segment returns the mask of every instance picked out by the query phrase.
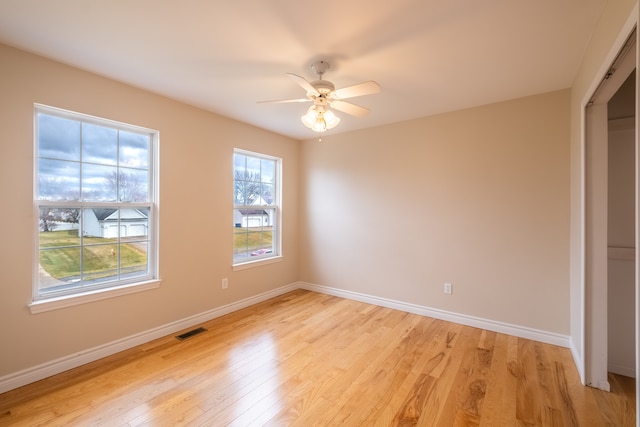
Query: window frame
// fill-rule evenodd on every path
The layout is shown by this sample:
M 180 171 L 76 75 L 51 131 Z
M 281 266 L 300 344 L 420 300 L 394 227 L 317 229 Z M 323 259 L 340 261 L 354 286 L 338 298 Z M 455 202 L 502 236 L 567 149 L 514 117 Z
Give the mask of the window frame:
M 279 157 L 238 148 L 234 148 L 232 159 L 232 178 L 234 191 L 235 191 L 235 163 L 233 159 L 237 153 L 238 154 L 257 159 L 275 161 L 273 190 L 275 194 L 272 203 L 267 205 L 259 205 L 261 208 L 274 210 L 275 219 L 273 222 L 275 229 L 272 235 L 272 253 L 260 255 L 254 257 L 236 258 L 234 255 L 235 247 L 232 247 L 232 267 L 234 271 L 241 270 L 258 266 L 282 261 L 282 169 L 283 159 Z M 254 205 L 239 205 L 235 203 L 235 197 L 233 197 L 233 214 L 238 209 L 245 209 Z M 232 231 L 232 239 L 234 233 Z
M 29 306 L 32 313 L 36 313 L 142 291 L 159 287 L 159 193 L 159 131 L 143 127 L 36 103 L 34 107 L 33 204 L 34 231 L 32 291 L 32 300 Z M 116 200 L 112 202 L 94 201 L 85 201 L 81 194 L 79 200 L 67 201 L 39 199 L 39 163 L 40 159 L 39 142 L 39 127 L 38 120 L 40 114 L 61 118 L 88 124 L 139 134 L 143 134 L 149 137 L 148 172 L 148 202 L 123 202 Z M 120 210 L 130 208 L 149 208 L 146 239 L 147 243 L 147 269 L 146 274 L 130 278 L 122 278 L 112 281 L 55 292 L 43 293 L 40 286 L 40 207 L 85 209 L 83 208 L 106 208 Z M 79 245 L 80 251 L 87 246 L 81 241 Z M 119 236 L 116 244 L 121 245 Z M 81 157 L 78 164 L 84 164 Z

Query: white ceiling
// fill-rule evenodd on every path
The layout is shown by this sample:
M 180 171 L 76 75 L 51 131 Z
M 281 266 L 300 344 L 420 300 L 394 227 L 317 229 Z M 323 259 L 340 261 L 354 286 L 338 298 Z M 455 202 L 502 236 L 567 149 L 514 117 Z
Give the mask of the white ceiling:
M 354 118 L 338 112 L 343 121 L 331 133 L 360 129 L 570 87 L 581 62 L 587 44 L 607 0 L 323 0 L 1 0 L 0 5 L 0 42 L 48 57 L 269 130 L 298 139 L 313 138 L 316 134 L 304 127 L 298 119 L 310 104 L 260 104 L 256 101 L 304 97 L 304 91 L 284 75 L 289 72 L 315 79 L 309 64 L 322 58 L 332 65 L 324 77 L 339 88 L 373 79 L 382 86 L 381 93 L 350 100 L 373 111 L 365 118 Z

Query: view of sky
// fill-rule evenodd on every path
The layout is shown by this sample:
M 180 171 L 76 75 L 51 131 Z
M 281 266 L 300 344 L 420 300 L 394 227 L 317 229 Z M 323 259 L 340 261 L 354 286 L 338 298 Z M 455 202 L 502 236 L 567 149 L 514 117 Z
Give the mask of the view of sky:
M 50 115 L 38 112 L 38 195 L 40 199 L 51 200 L 80 200 L 81 192 L 84 201 L 117 201 L 115 184 L 117 176 L 120 180 L 120 198 L 128 197 L 132 190 L 137 194 L 148 194 L 150 153 L 151 141 L 150 135 L 119 130 L 113 128 Z
M 257 199 L 256 195 L 262 197 L 268 204 L 273 201 L 276 166 L 276 160 L 255 157 L 238 153 L 234 153 L 235 204 L 252 204 Z

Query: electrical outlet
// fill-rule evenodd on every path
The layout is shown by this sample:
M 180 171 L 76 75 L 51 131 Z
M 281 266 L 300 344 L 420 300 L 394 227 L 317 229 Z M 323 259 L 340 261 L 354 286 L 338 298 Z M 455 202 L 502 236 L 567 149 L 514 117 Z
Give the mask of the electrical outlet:
M 228 287 L 228 280 L 227 278 L 223 278 L 222 281 L 222 289 L 227 289 Z
M 444 283 L 444 293 L 447 294 L 451 295 L 452 293 L 452 284 L 447 282 L 448 283 Z

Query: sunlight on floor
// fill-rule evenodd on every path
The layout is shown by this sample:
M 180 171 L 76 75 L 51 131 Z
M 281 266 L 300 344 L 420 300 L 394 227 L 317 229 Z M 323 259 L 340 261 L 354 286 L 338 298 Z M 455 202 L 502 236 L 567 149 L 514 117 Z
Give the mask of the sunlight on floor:
M 251 422 L 255 422 L 257 417 L 269 419 L 272 415 L 277 414 L 282 408 L 280 389 L 281 382 L 278 355 L 276 344 L 270 333 L 265 333 L 256 337 L 252 337 L 230 351 L 228 368 L 239 379 L 235 383 L 235 388 L 240 398 L 232 407 L 236 417 L 231 425 L 247 425 Z

